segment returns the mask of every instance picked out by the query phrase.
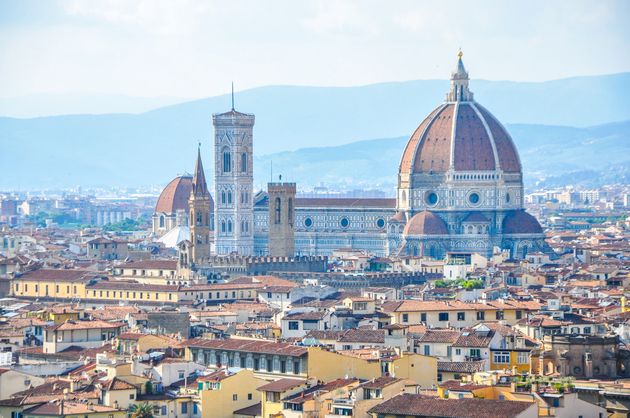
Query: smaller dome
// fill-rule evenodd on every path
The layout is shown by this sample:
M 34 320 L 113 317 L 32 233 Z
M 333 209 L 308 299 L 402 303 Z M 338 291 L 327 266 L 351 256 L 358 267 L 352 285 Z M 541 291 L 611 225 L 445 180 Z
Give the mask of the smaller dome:
M 179 176 L 172 180 L 162 191 L 158 199 L 155 210 L 156 213 L 176 213 L 178 209 L 188 211 L 188 201 L 192 188 L 192 176 L 186 175 L 188 176 Z
M 392 216 L 389 220 L 390 223 L 403 223 L 407 220 L 406 219 L 404 212 L 396 212 L 396 214 Z
M 448 235 L 448 230 L 446 224 L 439 216 L 432 212 L 426 210 L 413 216 L 407 223 L 403 231 L 403 235 Z
M 537 219 L 523 210 L 518 210 L 516 211 L 512 211 L 507 214 L 503 222 L 503 234 L 539 234 L 543 233 L 542 228 Z

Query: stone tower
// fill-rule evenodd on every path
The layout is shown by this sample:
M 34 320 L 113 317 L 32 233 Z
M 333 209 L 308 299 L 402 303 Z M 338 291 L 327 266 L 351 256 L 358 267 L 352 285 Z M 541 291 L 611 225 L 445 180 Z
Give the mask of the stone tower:
M 189 205 L 190 217 L 189 215 L 191 249 L 190 254 L 191 262 L 198 264 L 206 262 L 209 258 L 211 245 L 210 241 L 212 200 L 208 190 L 202 163 L 199 146 L 198 155 L 192 182 L 192 187 L 189 199 Z
M 289 257 L 294 256 L 295 252 L 294 230 L 296 183 L 291 183 L 274 182 L 268 184 L 269 209 L 268 216 L 268 224 L 269 228 L 268 237 L 268 245 L 269 255 L 274 256 L 285 256 Z
M 254 115 L 238 112 L 233 107 L 229 112 L 213 115 L 213 121 L 215 136 L 215 248 L 218 255 L 236 253 L 242 255 L 254 255 L 253 196 L 253 128 L 255 120 Z

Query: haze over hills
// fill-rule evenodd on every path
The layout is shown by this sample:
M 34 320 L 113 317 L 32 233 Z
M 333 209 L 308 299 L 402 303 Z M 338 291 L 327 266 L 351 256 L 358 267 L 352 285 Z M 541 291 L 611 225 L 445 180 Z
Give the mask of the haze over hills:
M 426 115 L 441 102 L 448 87 L 448 80 L 425 80 L 342 88 L 273 86 L 239 92 L 236 97 L 236 109 L 257 114 L 254 138 L 256 161 L 256 184 L 261 185 L 269 179 L 269 166 L 272 159 L 276 173 L 283 172 L 285 177 L 305 185 L 333 182 L 359 187 L 389 186 L 395 184 L 398 161 L 406 139 Z M 202 140 L 208 178 L 212 178 L 212 131 L 211 114 L 229 109 L 229 96 L 218 96 L 164 107 L 140 114 L 70 115 L 23 119 L 0 117 L 0 164 L 3 168 L 0 189 L 45 188 L 84 185 L 137 185 L 164 184 L 177 174 L 192 170 L 197 141 Z M 504 122 L 515 139 L 523 160 L 526 177 L 531 180 L 588 169 L 606 169 L 606 163 L 627 163 L 630 149 L 630 103 L 625 95 L 630 89 L 630 72 L 612 75 L 573 78 L 537 83 L 472 80 L 471 87 L 477 100 Z M 393 138 L 366 141 L 371 138 Z

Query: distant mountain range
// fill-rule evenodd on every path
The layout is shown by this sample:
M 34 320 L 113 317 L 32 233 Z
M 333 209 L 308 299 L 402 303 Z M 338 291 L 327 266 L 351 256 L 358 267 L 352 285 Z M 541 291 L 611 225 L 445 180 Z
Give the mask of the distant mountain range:
M 236 109 L 257 114 L 254 138 L 256 161 L 256 183 L 262 186 L 269 178 L 272 159 L 275 172 L 306 185 L 328 182 L 360 187 L 386 186 L 395 182 L 397 166 L 406 138 L 429 112 L 442 101 L 449 82 L 441 80 L 426 80 L 343 88 L 272 86 L 253 89 L 237 93 Z M 164 184 L 177 174 L 193 169 L 196 143 L 201 140 L 208 176 L 212 179 L 212 113 L 224 111 L 229 108 L 229 96 L 219 96 L 163 107 L 139 114 L 70 115 L 23 119 L 0 117 L 0 189 L 50 188 L 82 185 L 137 185 Z M 624 163 L 628 160 L 629 134 L 630 104 L 626 94 L 630 89 L 630 73 L 572 78 L 538 83 L 472 80 L 470 84 L 476 99 L 507 124 L 520 150 L 528 179 L 539 179 L 581 170 L 605 169 L 612 162 Z M 368 138 L 394 138 L 364 141 Z

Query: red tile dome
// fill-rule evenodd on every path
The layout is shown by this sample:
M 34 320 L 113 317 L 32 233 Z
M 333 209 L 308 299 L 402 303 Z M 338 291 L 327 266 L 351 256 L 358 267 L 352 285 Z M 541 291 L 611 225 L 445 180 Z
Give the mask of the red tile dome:
M 403 235 L 448 235 L 448 230 L 446 224 L 440 217 L 431 211 L 425 210 L 414 215 L 407 223 L 403 231 Z
M 416 173 L 444 173 L 450 170 L 459 171 L 486 171 L 501 170 L 507 173 L 521 173 L 521 165 L 516 148 L 508 132 L 490 112 L 473 100 L 473 94 L 468 89 L 468 74 L 464 68 L 460 56 L 457 66 L 451 77 L 451 91 L 447 94 L 446 102 L 435 109 L 426 117 L 411 136 L 404 151 L 400 165 L 400 175 L 410 175 Z
M 519 210 L 515 211 L 510 211 L 503 220 L 503 225 L 502 229 L 504 234 L 539 234 L 543 232 L 542 228 L 537 219 L 533 216 L 523 210 Z
M 155 210 L 156 213 L 174 213 L 178 210 L 183 210 L 188 211 L 188 201 L 192 188 L 192 176 L 179 176 L 172 180 L 162 191 L 158 199 Z

